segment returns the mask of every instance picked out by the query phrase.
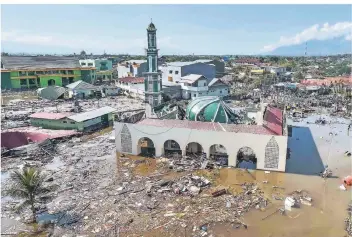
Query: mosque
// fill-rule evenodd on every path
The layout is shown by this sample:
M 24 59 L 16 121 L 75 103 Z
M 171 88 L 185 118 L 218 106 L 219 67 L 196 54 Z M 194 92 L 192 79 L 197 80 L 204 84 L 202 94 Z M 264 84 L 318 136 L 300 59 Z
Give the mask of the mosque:
M 121 153 L 135 155 L 143 154 L 152 157 L 159 157 L 176 153 L 184 155 L 194 154 L 200 154 L 209 159 L 226 158 L 226 165 L 236 167 L 243 162 L 248 162 L 254 165 L 249 168 L 285 172 L 287 153 L 287 129 L 285 112 L 277 108 L 262 103 L 259 110 L 255 114 L 253 118 L 256 122 L 252 125 L 244 124 L 239 122 L 240 118 L 221 98 L 212 96 L 199 97 L 190 101 L 185 112 L 184 121 L 172 116 L 160 116 L 156 109 L 162 105 L 161 89 L 162 85 L 161 74 L 158 70 L 158 51 L 156 43 L 156 26 L 151 22 L 147 29 L 148 42 L 147 57 L 148 70 L 145 74 L 145 92 L 146 118 L 136 123 L 115 122 L 116 150 Z M 175 110 L 169 113 L 174 114 Z

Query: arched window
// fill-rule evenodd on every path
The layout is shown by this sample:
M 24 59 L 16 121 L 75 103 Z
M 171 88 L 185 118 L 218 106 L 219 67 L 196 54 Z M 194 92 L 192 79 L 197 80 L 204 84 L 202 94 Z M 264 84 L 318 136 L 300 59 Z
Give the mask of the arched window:
M 121 151 L 127 153 L 132 153 L 132 143 L 131 134 L 126 124 L 124 124 L 121 133 Z
M 278 168 L 279 160 L 279 147 L 274 137 L 272 137 L 267 144 L 265 150 L 265 159 L 264 168 L 269 168 L 276 169 Z

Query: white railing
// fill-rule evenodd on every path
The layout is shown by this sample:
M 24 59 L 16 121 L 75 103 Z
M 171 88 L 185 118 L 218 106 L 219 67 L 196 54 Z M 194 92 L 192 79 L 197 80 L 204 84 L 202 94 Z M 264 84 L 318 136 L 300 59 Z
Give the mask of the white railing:
M 202 92 L 203 91 L 208 91 L 208 86 L 198 87 L 185 86 L 181 85 L 181 87 L 183 90 L 194 91 Z

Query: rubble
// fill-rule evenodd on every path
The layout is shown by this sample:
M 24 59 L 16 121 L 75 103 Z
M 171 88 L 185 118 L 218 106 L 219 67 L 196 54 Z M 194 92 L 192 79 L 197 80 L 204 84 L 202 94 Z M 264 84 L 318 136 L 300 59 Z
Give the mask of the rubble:
M 63 99 L 52 101 L 42 99 L 38 98 L 28 98 L 29 100 L 11 100 L 7 103 L 2 105 L 2 110 L 1 117 L 2 115 L 1 124 L 3 129 L 7 129 L 19 127 L 25 127 L 29 125 L 29 115 L 33 113 L 40 112 L 85 112 L 92 109 L 107 106 L 114 108 L 117 112 L 122 111 L 136 110 L 145 108 L 141 100 L 133 99 L 122 96 L 117 96 L 115 97 L 107 97 L 96 99 L 79 99 L 74 101 L 70 100 L 63 100 Z M 77 106 L 79 103 L 80 111 L 75 110 Z

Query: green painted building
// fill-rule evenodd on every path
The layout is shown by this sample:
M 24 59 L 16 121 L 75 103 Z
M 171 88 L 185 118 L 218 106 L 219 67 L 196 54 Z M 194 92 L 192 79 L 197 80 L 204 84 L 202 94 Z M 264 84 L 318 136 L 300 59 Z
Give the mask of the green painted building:
M 1 89 L 30 89 L 46 87 L 52 85 L 61 86 L 65 86 L 76 81 L 82 80 L 91 83 L 95 81 L 95 67 L 89 67 L 81 68 L 77 59 L 66 57 L 54 57 L 50 56 L 36 57 L 18 57 L 12 56 L 10 57 L 2 57 L 3 68 L 1 70 Z
M 43 112 L 37 113 L 30 115 L 30 122 L 32 126 L 41 127 L 46 129 L 61 130 L 67 130 L 88 131 L 110 126 L 112 126 L 114 117 L 113 112 L 116 110 L 112 108 L 107 106 L 98 109 L 81 113 L 76 114 L 62 113 L 49 113 Z

